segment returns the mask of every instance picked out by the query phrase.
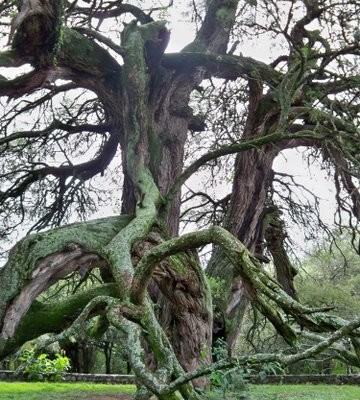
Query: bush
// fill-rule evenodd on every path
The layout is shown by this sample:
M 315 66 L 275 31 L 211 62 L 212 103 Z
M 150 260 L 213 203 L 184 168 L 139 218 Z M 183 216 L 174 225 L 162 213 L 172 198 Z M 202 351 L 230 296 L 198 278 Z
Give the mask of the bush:
M 56 381 L 60 380 L 62 375 L 70 368 L 70 362 L 69 358 L 62 354 L 57 353 L 54 359 L 50 359 L 48 354 L 44 353 L 37 355 L 34 349 L 24 349 L 19 359 L 22 363 L 17 371 L 23 372 L 27 376 L 29 380 L 34 381 L 41 380 L 39 381 L 47 380 Z

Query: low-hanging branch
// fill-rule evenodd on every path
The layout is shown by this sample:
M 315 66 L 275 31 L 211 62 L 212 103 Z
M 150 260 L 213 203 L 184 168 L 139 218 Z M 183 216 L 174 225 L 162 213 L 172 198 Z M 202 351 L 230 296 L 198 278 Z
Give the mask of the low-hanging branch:
M 253 295 L 252 301 L 257 303 L 259 296 L 259 310 L 273 322 L 275 326 L 289 343 L 295 344 L 296 336 L 293 330 L 285 324 L 281 316 L 272 303 L 288 314 L 293 316 L 300 325 L 316 332 L 329 331 L 335 331 L 343 328 L 348 325 L 348 321 L 338 317 L 324 314 L 322 310 L 309 308 L 304 306 L 285 292 L 276 281 L 271 278 L 261 267 L 258 261 L 253 257 L 242 243 L 226 230 L 217 226 L 195 232 L 186 234 L 163 242 L 147 252 L 139 262 L 134 274 L 131 291 L 131 300 L 136 304 L 143 304 L 145 300 L 147 289 L 156 265 L 165 258 L 180 252 L 200 247 L 210 243 L 220 247 L 242 277 L 251 286 Z M 360 332 L 354 331 L 350 334 L 357 337 Z M 265 301 L 261 296 L 267 297 L 267 307 L 264 307 Z
M 28 311 L 22 319 L 13 337 L 7 340 L 0 339 L 0 358 L 4 358 L 15 351 L 25 342 L 36 338 L 44 334 L 51 332 L 57 333 L 62 329 L 68 327 L 78 316 L 86 305 L 94 298 L 100 296 L 111 296 L 116 297 L 117 289 L 115 283 L 108 283 L 100 286 L 85 290 L 68 297 L 60 302 L 56 302 L 51 301 L 46 303 L 34 301 Z
M 169 393 L 174 391 L 182 384 L 201 376 L 208 375 L 216 371 L 245 366 L 253 366 L 266 363 L 274 362 L 278 362 L 285 366 L 306 359 L 313 357 L 331 346 L 332 344 L 341 339 L 356 329 L 360 327 L 360 318 L 357 318 L 335 332 L 315 345 L 301 352 L 289 355 L 279 353 L 275 354 L 260 353 L 255 355 L 237 357 L 218 361 L 208 366 L 203 366 L 196 370 L 190 372 L 171 382 L 162 393 Z
M 344 344 L 340 342 L 341 343 L 334 342 L 327 350 L 330 354 L 334 354 L 334 357 L 347 364 L 355 366 L 360 368 L 360 361 L 356 355 L 347 348 Z M 303 330 L 298 332 L 299 335 L 305 339 L 315 343 L 321 342 L 327 339 L 327 338 L 321 335 L 309 332 Z

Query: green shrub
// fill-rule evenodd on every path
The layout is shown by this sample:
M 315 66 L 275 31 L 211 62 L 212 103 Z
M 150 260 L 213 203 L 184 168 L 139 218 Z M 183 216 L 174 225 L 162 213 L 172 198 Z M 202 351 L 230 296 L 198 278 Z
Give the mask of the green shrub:
M 70 362 L 69 358 L 64 355 L 57 353 L 54 359 L 50 359 L 48 354 L 44 353 L 37 355 L 34 349 L 24 349 L 19 359 L 21 364 L 17 371 L 23 372 L 27 376 L 29 380 L 34 381 L 40 380 L 41 381 L 46 380 L 57 381 L 61 379 L 62 374 L 66 372 L 70 367 Z

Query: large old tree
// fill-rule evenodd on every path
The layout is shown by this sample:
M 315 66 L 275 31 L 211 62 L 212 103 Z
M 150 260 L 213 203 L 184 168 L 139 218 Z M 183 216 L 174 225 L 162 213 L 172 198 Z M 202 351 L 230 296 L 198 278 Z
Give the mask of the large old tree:
M 346 335 L 353 345 L 349 351 L 338 344 L 332 346 L 338 357 L 359 366 L 359 321 L 350 322 L 301 305 L 293 288 L 294 270 L 285 246 L 286 234 L 283 220 L 287 214 L 300 224 L 312 219 L 309 204 L 298 204 L 291 195 L 292 178 L 272 170 L 274 160 L 284 149 L 307 148 L 333 178 L 339 211 L 337 224 L 355 226 L 360 214 L 360 200 L 357 184 L 359 173 L 359 27 L 360 1 L 310 0 L 265 1 L 207 0 L 189 3 L 196 32 L 192 41 L 178 53 L 165 52 L 172 35 L 169 23 L 173 3 L 125 1 L 5 0 L 0 3 L 2 50 L 0 54 L 1 137 L 0 188 L 1 236 L 4 241 L 24 226 L 33 232 L 13 246 L 0 273 L 0 359 L 13 352 L 26 341 L 47 333 L 54 333 L 54 339 L 85 334 L 100 337 L 110 326 L 118 330 L 126 357 L 138 379 L 139 398 L 144 399 L 152 393 L 161 399 L 200 398 L 190 382 L 203 385 L 202 374 L 232 363 L 211 365 L 212 338 L 224 337 L 232 354 L 249 303 L 266 316 L 292 349 L 306 332 L 314 332 L 320 342 L 305 353 L 271 354 L 249 358 L 243 354 L 239 362 L 281 361 L 287 364 L 324 349 Z M 221 196 L 185 190 L 185 181 L 205 167 L 209 182 L 220 173 L 232 182 L 231 194 Z M 73 294 L 48 303 L 41 294 L 62 279 L 84 281 L 96 271 L 98 282 L 93 287 L 76 284 Z M 267 42 L 272 58 L 267 63 L 245 55 L 253 41 Z M 90 219 L 98 204 L 112 202 L 121 212 L 108 218 Z M 185 219 L 201 222 L 203 229 L 178 235 L 182 211 Z M 221 285 L 222 294 L 213 303 L 205 272 Z M 198 250 L 212 243 L 212 253 L 201 266 Z M 271 259 L 276 268 L 276 279 L 269 276 L 263 266 Z M 181 190 L 188 200 L 182 209 Z

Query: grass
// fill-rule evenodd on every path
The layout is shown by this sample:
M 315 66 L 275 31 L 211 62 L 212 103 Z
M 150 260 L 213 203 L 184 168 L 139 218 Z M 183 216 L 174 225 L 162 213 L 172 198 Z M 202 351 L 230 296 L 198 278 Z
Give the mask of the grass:
M 102 384 L 80 383 L 50 383 L 36 382 L 32 383 L 24 382 L 0 382 L 0 400 L 59 400 L 57 399 L 66 400 L 85 399 L 90 396 L 110 394 L 113 394 L 111 395 L 123 393 L 130 394 L 135 393 L 135 385 L 110 385 Z
M 250 385 L 250 392 L 253 400 L 360 400 L 360 387 L 353 385 L 343 385 L 339 386 L 335 385 L 322 385 L 324 384 L 314 385 L 309 384 L 305 385 Z
M 123 393 L 132 394 L 135 392 L 135 385 L 115 385 L 80 383 L 48 383 L 0 382 L 0 400 L 70 400 L 87 399 L 91 396 L 100 395 L 111 395 Z M 339 386 L 333 385 L 250 385 L 251 400 L 360 400 L 360 387 L 348 385 Z

